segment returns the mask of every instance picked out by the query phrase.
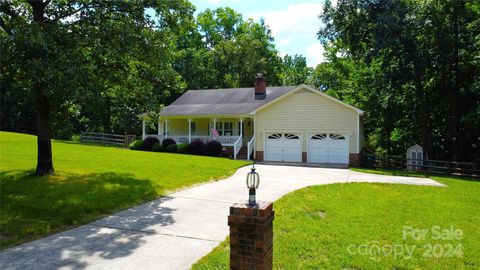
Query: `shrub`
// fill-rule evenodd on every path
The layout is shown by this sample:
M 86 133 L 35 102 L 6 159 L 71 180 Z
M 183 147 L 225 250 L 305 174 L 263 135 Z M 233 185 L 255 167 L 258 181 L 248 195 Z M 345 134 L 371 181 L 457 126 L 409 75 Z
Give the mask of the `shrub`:
M 79 134 L 74 134 L 73 136 L 72 134 L 71 141 L 77 142 L 80 142 L 81 140 L 81 135 Z
M 147 137 L 143 142 L 141 149 L 147 151 L 152 151 L 152 148 L 155 143 L 159 143 L 159 140 L 155 137 Z
M 176 144 L 175 140 L 174 140 L 170 138 L 167 138 L 162 141 L 162 145 L 164 149 L 167 149 L 169 145 Z
M 205 154 L 208 156 L 214 156 L 218 157 L 221 153 L 222 152 L 222 148 L 221 144 L 217 141 L 209 141 L 205 146 Z
M 204 145 L 203 141 L 197 139 L 197 140 L 192 141 L 188 146 L 187 151 L 190 154 L 199 155 L 203 155 L 204 153 L 205 147 L 205 143 Z
M 231 152 L 227 150 L 223 150 L 222 148 L 222 151 L 220 155 L 221 157 L 232 158 L 233 158 L 233 156 Z
M 177 147 L 177 152 L 182 154 L 186 154 L 188 149 L 188 143 L 180 143 L 182 144 L 178 144 Z
M 167 152 L 172 153 L 176 153 L 177 151 L 177 145 L 175 144 L 169 144 L 166 149 Z
M 155 143 L 152 147 L 152 151 L 157 152 L 162 152 L 164 150 L 162 145 L 159 143 Z
M 136 140 L 134 141 L 129 144 L 129 148 L 132 150 L 140 150 L 142 148 L 143 142 L 142 140 Z

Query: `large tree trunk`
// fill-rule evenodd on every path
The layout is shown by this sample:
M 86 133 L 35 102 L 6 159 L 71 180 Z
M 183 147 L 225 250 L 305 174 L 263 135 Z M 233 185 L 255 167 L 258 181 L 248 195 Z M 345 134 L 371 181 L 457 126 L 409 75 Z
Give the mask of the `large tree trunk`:
M 46 85 L 38 81 L 39 78 L 34 78 L 33 89 L 36 103 L 37 123 L 37 160 L 36 175 L 40 176 L 51 175 L 55 173 L 53 165 L 51 141 L 50 125 L 49 121 L 50 107 L 48 97 L 44 94 L 46 89 Z M 46 19 L 44 18 L 45 8 L 51 1 L 39 1 L 29 0 L 28 2 L 32 8 L 34 22 L 41 26 L 43 31 L 45 32 Z M 32 48 L 32 56 L 42 61 L 46 61 L 45 56 L 41 48 Z
M 43 93 L 43 85 L 38 83 L 34 84 L 34 89 L 36 96 L 37 124 L 37 146 L 38 150 L 37 159 L 36 175 L 41 176 L 50 175 L 54 174 L 53 160 L 52 157 L 51 136 L 49 123 L 49 119 L 50 109 L 49 102 L 47 98 Z

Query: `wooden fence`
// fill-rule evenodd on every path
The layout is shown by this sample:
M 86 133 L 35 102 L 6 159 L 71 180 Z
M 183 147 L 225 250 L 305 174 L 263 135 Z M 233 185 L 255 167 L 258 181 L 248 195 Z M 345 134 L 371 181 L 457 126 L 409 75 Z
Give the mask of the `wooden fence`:
M 407 170 L 441 174 L 458 175 L 480 177 L 480 164 L 476 163 L 457 162 L 453 161 L 431 160 L 420 160 L 407 158 L 403 156 L 386 156 L 366 154 L 363 157 L 367 166 L 368 164 L 368 159 L 374 159 L 373 166 L 377 168 L 396 169 L 407 169 Z
M 108 134 L 104 133 L 86 132 L 81 132 L 81 142 L 84 143 L 88 142 L 91 143 L 112 144 L 117 145 L 121 145 L 127 147 L 132 141 L 136 139 L 136 135 L 128 135 Z

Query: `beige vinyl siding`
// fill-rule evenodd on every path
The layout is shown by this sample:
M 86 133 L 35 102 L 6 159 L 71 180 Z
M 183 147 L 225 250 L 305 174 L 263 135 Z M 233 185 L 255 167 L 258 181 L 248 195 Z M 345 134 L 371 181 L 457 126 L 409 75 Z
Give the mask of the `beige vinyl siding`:
M 357 153 L 358 145 L 358 112 L 320 95 L 314 93 L 308 90 L 302 89 L 264 108 L 256 113 L 256 151 L 264 151 L 264 132 L 295 132 L 302 135 L 303 148 L 303 152 L 307 152 L 307 133 L 328 133 L 349 134 L 349 153 Z
M 168 127 L 169 131 L 169 135 L 188 135 L 188 118 L 172 118 L 168 120 L 169 122 Z M 193 118 L 192 121 L 196 123 L 196 135 L 208 135 L 209 129 L 209 121 L 213 128 L 213 119 L 201 118 Z M 218 118 L 217 121 L 217 129 L 220 122 L 232 122 L 233 128 L 233 136 L 237 136 L 239 132 L 238 127 L 239 118 Z
M 168 122 L 168 129 L 169 135 L 173 135 L 182 134 L 180 135 L 188 134 L 188 119 L 169 119 Z

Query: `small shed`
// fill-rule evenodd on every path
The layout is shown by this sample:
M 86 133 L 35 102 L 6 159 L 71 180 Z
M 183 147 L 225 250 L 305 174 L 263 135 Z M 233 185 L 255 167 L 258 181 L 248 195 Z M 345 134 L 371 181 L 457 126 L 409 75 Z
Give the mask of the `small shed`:
M 406 155 L 407 165 L 407 169 L 410 170 L 419 170 L 421 169 L 421 165 L 423 165 L 423 147 L 417 144 L 415 144 L 407 149 Z

